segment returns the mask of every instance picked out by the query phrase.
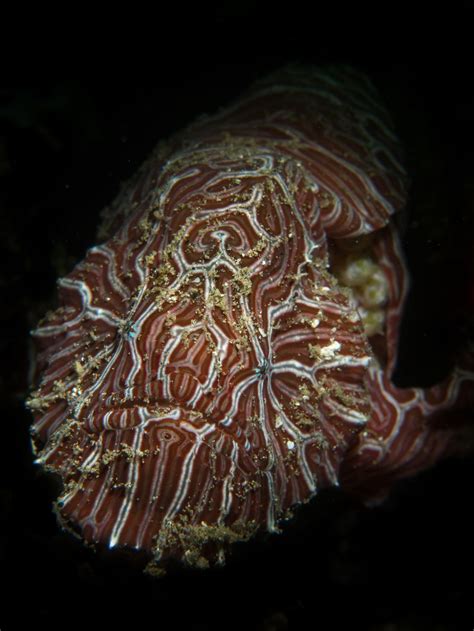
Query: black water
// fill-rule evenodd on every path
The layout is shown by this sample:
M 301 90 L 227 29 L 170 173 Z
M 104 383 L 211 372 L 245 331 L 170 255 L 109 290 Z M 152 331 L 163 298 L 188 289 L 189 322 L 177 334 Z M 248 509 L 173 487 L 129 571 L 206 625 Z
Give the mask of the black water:
M 120 558 L 99 556 L 59 530 L 50 507 L 56 493 L 51 481 L 33 467 L 28 438 L 29 415 L 21 403 L 27 390 L 28 330 L 54 301 L 55 278 L 66 273 L 94 241 L 99 210 L 113 198 L 121 182 L 132 174 L 156 143 L 203 112 L 211 112 L 237 96 L 251 81 L 289 61 L 312 63 L 343 61 L 356 64 L 370 74 L 389 105 L 405 147 L 412 183 L 404 241 L 413 280 L 404 328 L 397 382 L 401 385 L 429 385 L 446 375 L 456 352 L 472 329 L 474 302 L 474 178 L 474 99 L 470 87 L 469 40 L 461 36 L 447 47 L 436 35 L 407 43 L 402 32 L 389 42 L 380 37 L 375 48 L 315 43 L 274 54 L 253 48 L 237 61 L 222 45 L 218 54 L 198 52 L 187 63 L 163 56 L 153 67 L 101 74 L 85 72 L 81 79 L 52 78 L 49 73 L 0 87 L 0 245 L 3 263 L 0 278 L 2 323 L 0 345 L 2 416 L 0 499 L 0 570 L 5 584 L 0 595 L 0 630 L 26 629 L 35 624 L 51 628 L 84 627 L 177 629 L 368 629 L 372 631 L 470 629 L 474 625 L 472 481 L 473 460 L 446 462 L 431 471 L 399 485 L 384 505 L 372 510 L 362 508 L 341 493 L 330 491 L 300 511 L 284 536 L 265 538 L 237 548 L 226 569 L 200 574 L 186 572 L 155 582 Z

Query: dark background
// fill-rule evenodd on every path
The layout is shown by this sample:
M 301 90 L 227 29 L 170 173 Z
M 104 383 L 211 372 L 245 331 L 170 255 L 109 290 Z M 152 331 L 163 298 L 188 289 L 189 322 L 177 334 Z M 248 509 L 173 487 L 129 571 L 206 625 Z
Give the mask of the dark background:
M 33 465 L 28 436 L 30 417 L 22 404 L 28 388 L 29 330 L 54 302 L 56 278 L 67 273 L 94 242 L 99 213 L 158 142 L 205 111 L 211 113 L 239 95 L 255 79 L 287 62 L 320 63 L 339 61 L 355 64 L 369 73 L 389 107 L 406 149 L 408 170 L 412 178 L 404 241 L 413 281 L 404 327 L 396 380 L 399 385 L 429 385 L 444 377 L 471 333 L 474 308 L 473 242 L 474 192 L 474 108 L 469 27 L 473 16 L 466 3 L 458 3 L 433 27 L 424 22 L 419 34 L 406 35 L 410 17 L 389 36 L 382 27 L 367 26 L 349 41 L 339 30 L 327 32 L 316 22 L 312 36 L 262 39 L 262 30 L 241 36 L 238 47 L 227 16 L 220 19 L 207 54 L 204 35 L 185 60 L 162 44 L 146 68 L 139 60 L 125 69 L 111 61 L 95 71 L 92 65 L 74 79 L 52 67 L 28 78 L 22 75 L 0 85 L 0 280 L 2 325 L 0 339 L 2 422 L 0 497 L 0 567 L 4 586 L 0 594 L 0 630 L 27 629 L 33 624 L 54 628 L 98 628 L 215 629 L 361 629 L 387 631 L 472 629 L 474 625 L 472 481 L 473 460 L 451 461 L 397 486 L 384 505 L 368 510 L 340 492 L 328 491 L 300 510 L 280 537 L 264 537 L 237 547 L 225 568 L 202 573 L 183 571 L 157 581 L 143 575 L 133 561 L 90 551 L 58 529 L 50 507 L 57 493 L 54 483 Z

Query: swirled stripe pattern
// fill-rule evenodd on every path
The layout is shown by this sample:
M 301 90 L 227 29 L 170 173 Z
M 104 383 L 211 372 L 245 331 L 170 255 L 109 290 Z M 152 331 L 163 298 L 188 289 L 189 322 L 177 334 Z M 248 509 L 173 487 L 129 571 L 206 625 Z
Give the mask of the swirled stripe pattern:
M 32 433 L 38 463 L 61 477 L 65 486 L 56 506 L 61 522 L 89 542 L 147 550 L 155 563 L 173 557 L 204 568 L 210 560 L 223 561 L 227 543 L 247 538 L 260 528 L 274 532 L 291 507 L 314 496 L 321 487 L 339 484 L 341 465 L 348 456 L 346 471 L 355 471 L 370 451 L 368 469 L 380 456 L 370 439 L 384 415 L 381 408 L 393 399 L 389 379 L 395 361 L 399 321 L 406 289 L 406 273 L 390 216 L 404 204 L 406 180 L 390 121 L 368 79 L 352 69 L 339 67 L 322 70 L 289 68 L 257 84 L 244 98 L 212 117 L 202 119 L 158 148 L 105 212 L 101 229 L 103 244 L 89 249 L 84 260 L 58 284 L 60 307 L 47 315 L 34 332 L 37 349 L 37 388 L 28 400 L 35 417 Z M 361 311 L 370 302 L 340 282 L 332 261 L 347 263 L 346 245 L 360 242 L 383 291 L 371 317 L 381 321 L 367 333 Z M 402 426 L 406 410 L 394 402 L 390 427 Z

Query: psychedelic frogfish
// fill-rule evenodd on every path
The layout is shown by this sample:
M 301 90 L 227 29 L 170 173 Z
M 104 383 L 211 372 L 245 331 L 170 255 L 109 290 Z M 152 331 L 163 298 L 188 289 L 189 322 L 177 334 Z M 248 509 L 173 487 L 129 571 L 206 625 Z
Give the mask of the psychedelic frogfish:
M 84 259 L 59 283 L 59 308 L 47 314 L 33 334 L 36 348 L 34 387 L 27 404 L 33 413 L 32 441 L 38 464 L 60 477 L 63 487 L 55 509 L 61 524 L 89 543 L 142 550 L 150 557 L 149 571 L 156 571 L 171 558 L 199 568 L 224 561 L 228 545 L 262 531 L 276 531 L 292 507 L 313 498 L 321 488 L 338 485 L 373 499 L 382 496 L 395 480 L 425 469 L 443 457 L 463 451 L 472 441 L 473 362 L 457 366 L 443 383 L 429 388 L 397 388 L 392 382 L 407 282 L 404 260 L 392 215 L 406 204 L 407 180 L 391 121 L 370 81 L 356 69 L 336 66 L 324 68 L 287 67 L 254 85 L 241 99 L 215 115 L 201 119 L 159 146 L 103 214 L 101 244 L 88 250 Z M 449 424 L 452 410 L 462 410 L 464 423 Z

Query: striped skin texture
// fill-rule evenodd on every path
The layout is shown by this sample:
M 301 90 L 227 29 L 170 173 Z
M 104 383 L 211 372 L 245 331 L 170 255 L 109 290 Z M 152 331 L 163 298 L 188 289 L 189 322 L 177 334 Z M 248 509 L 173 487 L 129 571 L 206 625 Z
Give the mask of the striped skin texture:
M 84 260 L 59 283 L 59 309 L 47 315 L 33 334 L 37 347 L 36 388 L 27 402 L 34 415 L 32 439 L 38 463 L 61 477 L 64 487 L 56 506 L 60 522 L 88 542 L 144 550 L 151 556 L 150 570 L 172 558 L 200 567 L 223 560 L 228 543 L 249 538 L 257 530 L 274 531 L 292 507 L 311 498 L 319 489 L 343 482 L 349 489 L 368 486 L 372 497 L 393 480 L 416 472 L 456 449 L 455 431 L 430 425 L 430 418 L 469 396 L 474 375 L 459 368 L 447 382 L 426 392 L 418 389 L 398 390 L 389 380 L 395 364 L 400 319 L 407 286 L 405 265 L 391 216 L 405 204 L 406 179 L 390 121 L 368 79 L 348 67 L 322 69 L 287 68 L 255 85 L 241 100 L 212 117 L 202 119 L 157 149 L 106 211 L 100 233 L 103 243 L 89 250 Z M 363 268 L 357 257 L 366 257 L 375 274 L 354 290 L 343 283 L 350 261 Z M 377 328 L 366 329 L 362 313 L 376 275 L 381 289 L 374 299 Z

